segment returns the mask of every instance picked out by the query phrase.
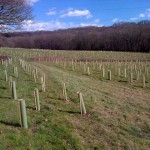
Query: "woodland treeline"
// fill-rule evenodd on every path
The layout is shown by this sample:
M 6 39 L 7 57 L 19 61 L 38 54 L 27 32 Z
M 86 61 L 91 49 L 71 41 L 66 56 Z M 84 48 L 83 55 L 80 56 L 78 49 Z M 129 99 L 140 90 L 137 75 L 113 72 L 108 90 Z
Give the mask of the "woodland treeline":
M 141 21 L 137 23 L 135 23 L 123 22 L 115 24 L 109 27 L 92 27 L 76 28 L 63 30 L 51 31 L 46 31 L 26 32 L 22 32 L 4 33 L 0 33 L 0 47 L 24 48 L 50 49 L 55 50 L 92 50 L 99 51 L 97 50 L 114 51 L 120 51 L 143 52 L 150 52 L 150 21 Z

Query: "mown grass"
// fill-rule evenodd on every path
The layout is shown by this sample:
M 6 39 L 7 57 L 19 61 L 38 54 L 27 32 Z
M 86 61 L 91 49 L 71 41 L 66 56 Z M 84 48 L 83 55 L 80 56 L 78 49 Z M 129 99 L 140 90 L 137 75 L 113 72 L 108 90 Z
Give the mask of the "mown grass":
M 35 111 L 34 106 L 33 92 L 35 87 L 41 89 L 39 79 L 37 83 L 35 83 L 30 75 L 19 66 L 18 61 L 14 64 L 19 68 L 19 78 L 12 77 L 16 80 L 18 97 L 26 100 L 29 128 L 27 130 L 20 128 L 19 122 L 17 102 L 12 99 L 10 90 L 8 84 L 4 81 L 3 68 L 0 64 L 0 103 L 1 101 L 0 110 L 0 149 L 36 149 L 42 150 L 52 149 L 57 150 L 65 149 L 69 150 L 76 149 L 94 149 L 108 150 L 111 149 L 130 149 L 128 150 L 137 149 L 141 149 L 146 150 L 150 148 L 150 144 L 149 139 L 150 135 L 149 114 L 150 114 L 149 105 L 150 94 L 148 89 L 149 87 L 149 77 L 146 89 L 141 88 L 140 83 L 135 82 L 135 85 L 131 85 L 127 82 L 118 82 L 123 79 L 117 79 L 117 75 L 114 76 L 112 81 L 108 81 L 107 78 L 101 79 L 101 73 L 93 69 L 90 76 L 86 74 L 79 68 L 73 72 L 70 68 L 63 69 L 63 64 L 56 65 L 55 63 L 39 62 L 29 62 L 32 66 L 37 67 L 39 74 L 46 73 L 46 92 L 40 92 L 41 108 L 40 112 Z M 82 91 L 88 115 L 86 116 L 81 116 L 80 114 L 79 99 L 77 93 L 78 91 Z M 62 93 L 62 82 L 66 83 L 68 97 L 71 103 L 65 103 Z M 8 74 L 13 76 L 13 66 L 9 65 Z M 23 52 L 22 50 L 20 55 L 18 50 L 16 50 L 18 54 L 15 58 L 16 60 L 22 56 Z M 10 53 L 14 53 L 12 49 Z M 53 55 L 57 55 L 56 51 Z M 92 69 L 92 62 L 90 66 Z
M 113 87 L 112 83 L 99 81 L 88 76 L 79 75 L 76 73 L 57 68 L 47 64 L 46 66 L 39 63 L 33 64 L 39 67 L 39 68 L 44 70 L 52 76 L 56 81 L 63 82 L 67 82 L 68 91 L 70 100 L 78 106 L 78 101 L 76 101 L 76 91 L 83 91 L 88 112 L 92 115 L 89 118 L 85 117 L 82 118 L 77 114 L 79 107 L 72 107 L 71 110 L 67 110 L 70 112 L 75 112 L 71 115 L 67 116 L 68 120 L 71 122 L 74 129 L 75 134 L 81 138 L 82 143 L 86 149 L 107 149 L 111 148 L 114 149 L 118 148 L 123 149 L 133 149 L 134 147 L 143 149 L 147 149 L 149 147 L 148 136 L 148 132 L 144 132 L 147 130 L 143 130 L 143 124 L 148 123 L 149 106 L 147 105 L 149 102 L 149 97 L 143 89 L 139 88 L 135 90 L 129 87 L 126 89 L 121 89 L 117 82 L 113 82 Z M 138 129 L 133 132 L 132 130 L 132 126 Z M 143 97 L 138 95 L 140 92 L 144 93 Z M 145 136 L 139 136 L 140 132 L 141 135 Z M 139 144 L 140 141 L 143 144 Z M 139 133 L 134 134 L 138 131 Z
M 69 124 L 61 114 L 55 107 L 55 99 L 52 99 L 53 97 L 49 98 L 50 93 L 40 93 L 42 107 L 40 112 L 35 111 L 34 104 L 33 92 L 35 87 L 40 88 L 39 83 L 34 83 L 30 75 L 29 75 L 17 65 L 15 64 L 19 69 L 19 78 L 15 78 L 12 73 L 13 67 L 11 66 L 8 67 L 8 74 L 13 76 L 13 78 L 16 82 L 17 86 L 17 92 L 18 98 L 22 98 L 26 100 L 29 129 L 27 130 L 20 128 L 18 112 L 18 106 L 17 102 L 11 98 L 11 91 L 8 85 L 4 80 L 4 76 L 2 66 L 2 64 L 0 69 L 1 73 L 0 76 L 1 81 L 0 102 L 1 102 L 0 109 L 0 149 L 40 149 L 38 150 L 45 149 L 81 149 L 78 143 L 78 139 L 71 134 Z M 58 107 L 61 104 L 57 103 Z

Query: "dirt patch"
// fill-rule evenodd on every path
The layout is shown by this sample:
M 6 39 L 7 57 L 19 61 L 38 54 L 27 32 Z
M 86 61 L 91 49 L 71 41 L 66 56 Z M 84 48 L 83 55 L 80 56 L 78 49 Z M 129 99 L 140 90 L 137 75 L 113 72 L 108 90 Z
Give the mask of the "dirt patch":
M 0 55 L 0 61 L 3 60 L 8 60 L 10 58 L 7 56 Z

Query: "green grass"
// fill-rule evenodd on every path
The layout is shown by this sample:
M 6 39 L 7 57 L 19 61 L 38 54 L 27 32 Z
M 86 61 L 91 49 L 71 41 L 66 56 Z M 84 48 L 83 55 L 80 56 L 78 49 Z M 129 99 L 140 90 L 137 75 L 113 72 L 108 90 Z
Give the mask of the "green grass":
M 20 128 L 18 113 L 18 105 L 16 101 L 11 98 L 11 92 L 9 88 L 8 83 L 4 81 L 4 73 L 3 75 L 4 66 L 0 65 L 0 135 L 0 149 L 21 150 L 27 149 L 35 150 L 39 149 L 48 150 L 59 150 L 63 149 L 70 150 L 76 149 L 77 150 L 88 150 L 89 149 L 94 150 L 101 149 L 99 150 L 119 149 L 128 150 L 135 149 L 146 150 L 150 148 L 150 143 L 149 139 L 150 135 L 150 126 L 149 121 L 150 109 L 149 105 L 150 93 L 149 91 L 150 87 L 150 79 L 148 75 L 147 78 L 146 88 L 141 88 L 141 79 L 138 81 L 134 80 L 132 85 L 122 76 L 118 78 L 117 73 L 114 68 L 115 63 L 111 63 L 109 67 L 112 69 L 112 81 L 108 80 L 106 75 L 105 79 L 101 77 L 102 73 L 98 70 L 93 68 L 93 63 L 89 63 L 91 70 L 91 75 L 89 76 L 83 72 L 83 67 L 81 66 L 74 71 L 73 72 L 69 62 L 65 70 L 62 63 L 57 64 L 48 62 L 29 62 L 32 66 L 37 68 L 40 76 L 44 72 L 46 75 L 46 92 L 40 92 L 41 109 L 40 113 L 34 109 L 34 101 L 33 94 L 34 88 L 41 89 L 40 84 L 40 78 L 36 84 L 31 76 L 19 66 L 17 59 L 22 57 L 23 53 L 26 55 L 26 62 L 29 55 L 41 54 L 41 51 L 34 51 L 34 52 L 27 50 L 14 50 L 18 54 L 12 58 L 16 58 L 15 66 L 17 66 L 19 71 L 19 78 L 15 78 L 13 75 L 13 66 L 9 65 L 8 68 L 8 75 L 12 75 L 17 85 L 17 96 L 26 100 L 29 129 L 27 130 Z M 81 116 L 80 113 L 79 99 L 77 93 L 78 91 L 82 91 L 85 104 L 88 114 L 87 116 Z M 48 54 L 57 55 L 70 58 L 74 54 L 78 57 L 78 53 L 50 51 L 51 52 L 44 52 L 44 55 Z M 65 103 L 62 93 L 62 82 L 66 83 L 68 98 L 71 103 Z M 103 56 L 114 57 L 129 57 L 129 54 L 125 55 L 117 53 L 113 53 L 113 56 L 108 53 L 103 53 Z M 13 54 L 13 49 L 8 49 L 8 51 L 1 49 L 1 54 Z M 133 53 L 131 57 L 146 57 L 146 54 Z M 81 52 L 83 57 L 89 57 L 89 53 Z M 96 52 L 92 53 L 91 57 L 95 56 Z M 106 68 L 108 64 L 102 63 Z M 148 67 L 150 67 L 149 61 L 147 63 Z M 123 68 L 125 64 L 123 62 L 122 67 Z M 80 63 L 76 63 L 77 67 Z
M 1 131 L 0 138 L 0 149 L 80 149 L 78 142 L 78 138 L 74 137 L 71 133 L 71 128 L 70 130 L 69 124 L 55 106 L 54 102 L 57 101 L 53 99 L 52 102 L 48 99 L 47 93 L 40 93 L 42 107 L 40 112 L 35 111 L 34 107 L 34 103 L 33 92 L 35 87 L 41 88 L 40 87 L 39 83 L 34 83 L 32 78 L 22 69 L 17 65 L 19 68 L 19 78 L 14 78 L 12 71 L 12 66 L 8 66 L 8 74 L 13 76 L 13 78 L 16 82 L 17 86 L 17 92 L 18 98 L 22 98 L 26 100 L 27 110 L 29 129 L 27 130 L 20 128 L 18 113 L 18 105 L 16 101 L 11 98 L 11 91 L 8 85 L 4 80 L 4 74 L 2 73 L 0 77 L 1 81 L 0 102 L 1 103 L 0 108 L 0 133 Z M 3 71 L 1 65 L 1 72 Z M 57 103 L 59 107 L 59 105 L 61 104 Z M 44 99 L 41 98 L 44 97 Z

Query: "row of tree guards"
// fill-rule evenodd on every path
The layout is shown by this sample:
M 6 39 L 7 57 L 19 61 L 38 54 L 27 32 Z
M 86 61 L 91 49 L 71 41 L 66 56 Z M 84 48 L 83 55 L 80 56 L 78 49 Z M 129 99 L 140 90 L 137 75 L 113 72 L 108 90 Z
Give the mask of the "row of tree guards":
M 9 83 L 9 86 L 11 90 L 12 96 L 13 99 L 17 101 L 18 101 L 18 106 L 19 118 L 21 127 L 27 129 L 28 127 L 27 117 L 26 108 L 26 103 L 24 99 L 18 99 L 17 94 L 16 85 L 16 81 L 13 80 L 11 75 L 8 80 L 7 66 L 10 61 L 2 61 L 2 64 L 5 65 L 5 69 L 4 71 L 5 77 L 5 81 Z M 20 64 L 23 69 L 27 70 L 27 71 L 33 78 L 36 83 L 38 76 L 38 74 L 37 69 L 32 69 L 31 65 L 26 63 L 22 60 L 20 60 Z M 33 93 L 34 97 L 34 102 L 35 110 L 40 111 L 41 106 L 40 105 L 40 100 L 39 91 L 36 87 Z M 83 97 L 81 92 L 78 92 L 78 94 L 80 102 L 80 107 L 81 115 L 85 115 L 87 114 L 84 102 Z M 69 102 L 67 94 L 66 85 L 67 84 L 63 83 L 63 87 L 62 93 L 63 91 L 63 95 L 65 102 Z M 42 74 L 41 79 L 40 77 L 41 85 L 41 91 L 45 92 L 45 74 Z M 14 75 L 17 79 L 19 77 L 18 70 L 19 69 L 15 66 L 14 65 L 13 70 Z M 12 60 L 11 63 L 12 65 Z
M 27 119 L 26 106 L 25 100 L 22 99 L 18 99 L 18 107 L 19 113 L 20 123 L 21 127 L 27 129 L 28 127 Z M 40 111 L 40 104 L 39 93 L 38 89 L 35 89 L 34 94 L 35 105 L 35 109 L 38 111 Z M 79 97 L 80 101 L 80 105 L 81 115 L 85 115 L 87 114 L 85 106 L 83 99 L 82 93 L 80 92 L 78 92 Z M 63 91 L 66 91 L 64 92 L 65 100 L 66 101 L 68 101 L 67 96 L 65 84 L 64 82 L 64 86 Z M 17 91 L 15 90 L 14 90 L 15 92 Z M 17 94 L 12 94 L 15 95 Z
M 4 71 L 5 77 L 5 81 L 9 83 L 9 86 L 11 90 L 12 99 L 16 100 L 17 101 L 18 101 L 19 118 L 21 127 L 28 129 L 26 128 L 28 128 L 27 117 L 26 108 L 26 104 L 25 100 L 21 99 L 18 99 L 17 95 L 16 86 L 16 81 L 13 81 L 12 77 L 11 75 L 8 80 L 8 76 L 7 69 L 8 64 L 12 64 L 12 59 L 10 59 L 7 61 L 8 60 L 4 61 L 2 59 L 1 64 L 4 65 L 5 69 Z M 38 111 L 40 111 L 40 105 L 39 90 L 36 88 L 35 87 L 34 94 L 34 101 L 35 109 Z M 18 78 L 18 69 L 15 65 L 13 68 L 13 72 L 15 77 Z
M 77 92 L 80 102 L 80 107 L 81 115 L 86 115 L 87 114 L 84 102 L 82 94 L 82 92 Z M 65 101 L 68 102 L 69 100 L 68 99 L 66 87 L 66 85 L 63 81 L 63 96 Z
M 146 85 L 145 82 L 146 84 L 145 76 L 144 74 L 142 77 L 142 86 L 144 89 Z M 133 73 L 131 71 L 129 78 L 129 83 L 131 83 L 132 85 L 133 81 Z M 111 70 L 108 70 L 108 80 L 112 80 L 112 75 Z M 139 77 L 138 73 L 136 78 L 140 78 Z M 126 77 L 126 71 L 125 73 L 125 79 Z
M 114 67 L 115 74 L 116 72 L 118 76 L 119 77 L 117 78 L 122 77 L 125 79 L 131 84 L 133 83 L 133 79 L 134 80 L 138 81 L 140 78 L 141 76 L 141 84 L 144 89 L 146 86 L 146 76 L 150 75 L 149 74 L 149 69 L 147 65 L 143 65 L 142 62 L 136 62 L 137 64 L 130 62 L 127 65 L 127 62 L 125 62 L 125 65 L 123 69 L 121 71 L 121 67 L 122 63 L 120 62 L 118 62 L 112 66 L 111 67 Z M 72 68 L 72 71 L 76 71 L 75 70 L 83 65 L 83 66 L 84 67 L 79 69 L 81 70 L 83 69 L 83 73 L 89 76 L 92 75 L 91 71 L 92 69 L 96 70 L 101 71 L 101 77 L 103 78 L 107 78 L 108 80 L 112 80 L 112 76 L 113 77 L 115 76 L 113 70 L 112 72 L 112 68 L 110 68 L 110 62 L 108 62 L 104 65 L 98 62 L 93 62 L 92 66 L 94 67 L 88 66 L 89 62 L 81 62 L 80 60 L 79 64 L 77 64 L 75 64 L 79 62 L 73 61 L 71 62 L 64 62 L 60 64 L 63 64 L 63 69 L 67 69 L 67 65 Z M 60 62 L 56 60 L 55 64 L 56 62 L 57 66 L 59 63 Z M 142 72 L 142 68 L 144 72 L 143 74 Z M 78 67 L 76 66 L 78 65 Z
M 26 63 L 24 60 L 20 59 L 20 62 L 19 60 L 21 67 L 25 70 L 27 70 L 30 75 L 32 75 L 33 78 L 36 83 L 38 77 L 38 73 L 37 68 L 32 68 L 32 67 L 31 65 Z M 80 92 L 78 92 L 78 94 L 80 101 L 80 105 L 81 115 L 86 115 L 86 110 L 85 105 L 83 99 L 82 93 Z M 40 79 L 41 85 L 41 91 L 45 92 L 45 80 L 46 82 L 45 74 L 42 74 Z M 67 94 L 66 85 L 65 83 L 62 83 L 63 90 L 62 91 L 65 102 L 69 102 Z M 36 89 L 34 94 L 35 96 L 36 94 Z M 36 108 L 37 110 L 39 109 L 37 108 Z
M 12 86 L 12 97 L 13 99 L 18 101 L 19 114 L 20 122 L 21 127 L 26 128 L 28 128 L 27 118 L 26 109 L 26 105 L 25 100 L 21 99 L 17 99 L 16 85 L 15 81 L 13 81 Z M 35 109 L 38 111 L 40 111 L 40 104 L 39 91 L 36 87 L 34 93 L 34 101 Z
M 21 99 L 18 99 L 18 106 L 20 122 L 21 127 L 25 128 L 26 130 L 28 128 L 27 117 L 26 109 L 26 105 L 25 100 Z M 35 109 L 38 111 L 40 111 L 40 104 L 39 93 L 38 89 L 35 89 L 34 94 L 35 105 Z

